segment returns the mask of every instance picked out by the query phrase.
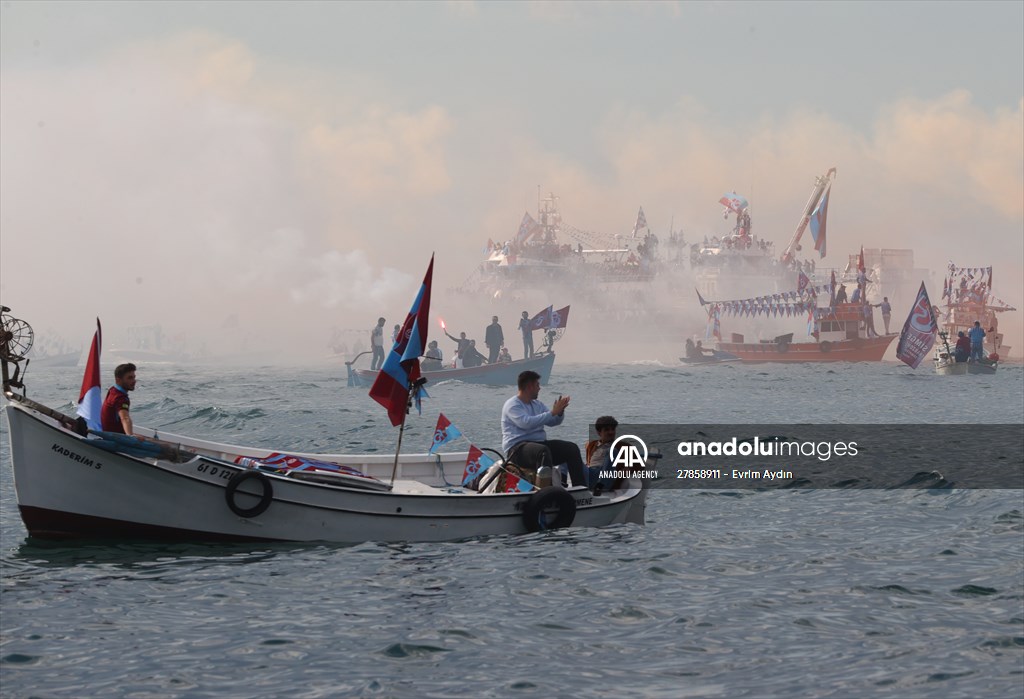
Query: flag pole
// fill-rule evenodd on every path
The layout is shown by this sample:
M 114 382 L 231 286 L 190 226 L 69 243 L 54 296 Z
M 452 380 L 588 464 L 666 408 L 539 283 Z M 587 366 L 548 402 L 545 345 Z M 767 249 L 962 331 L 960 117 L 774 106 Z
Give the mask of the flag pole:
M 414 396 L 419 389 L 427 380 L 421 377 L 415 381 L 410 382 L 406 404 L 400 428 L 391 478 L 392 487 L 396 476 L 398 463 L 406 419 L 411 408 Z

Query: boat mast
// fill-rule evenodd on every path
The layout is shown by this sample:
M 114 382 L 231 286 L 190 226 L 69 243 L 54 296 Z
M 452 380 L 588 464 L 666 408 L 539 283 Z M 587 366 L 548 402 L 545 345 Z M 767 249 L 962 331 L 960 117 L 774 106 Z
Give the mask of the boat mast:
M 781 258 L 781 262 L 785 265 L 792 261 L 799 246 L 799 242 L 810 220 L 812 214 L 829 186 L 836 171 L 835 167 L 828 169 L 825 175 L 816 177 L 815 184 L 810 197 L 806 205 L 799 223 L 790 242 L 786 248 Z

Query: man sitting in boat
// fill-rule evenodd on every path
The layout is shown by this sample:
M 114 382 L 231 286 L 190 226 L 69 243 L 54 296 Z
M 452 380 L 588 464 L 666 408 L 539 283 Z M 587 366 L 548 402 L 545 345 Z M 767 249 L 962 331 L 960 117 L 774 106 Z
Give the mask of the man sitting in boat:
M 544 427 L 562 425 L 565 410 L 570 401 L 570 396 L 558 396 L 550 410 L 538 399 L 540 388 L 540 374 L 528 370 L 520 373 L 517 381 L 518 393 L 505 402 L 501 414 L 502 447 L 510 461 L 522 467 L 535 468 L 543 465 L 550 466 L 567 463 L 573 486 L 588 485 L 581 453 L 577 443 L 561 440 L 547 440 Z
M 136 384 L 136 373 L 137 367 L 132 363 L 119 364 L 115 369 L 115 385 L 110 388 L 101 408 L 101 424 L 103 431 L 129 435 L 133 435 L 133 422 L 130 416 L 130 398 L 127 392 L 134 391 Z
M 959 363 L 967 362 L 971 349 L 971 342 L 970 340 L 963 331 L 959 331 L 957 340 L 954 351 L 955 361 Z
M 847 303 L 847 293 L 844 285 L 840 285 L 838 290 L 836 294 L 835 302 L 836 304 Z
M 424 359 L 421 365 L 422 369 L 427 371 L 442 370 L 443 355 L 441 350 L 439 349 L 437 341 L 430 341 L 427 350 L 424 355 Z
M 698 356 L 695 345 L 692 339 L 687 338 L 685 346 L 685 356 L 688 358 L 694 358 Z
M 468 348 L 464 350 L 462 358 L 463 362 L 463 367 L 467 368 L 478 367 L 486 363 L 486 357 L 476 349 L 475 340 L 470 340 Z
M 595 429 L 599 439 L 588 442 L 585 448 L 589 481 L 595 494 L 599 494 L 604 490 L 610 489 L 616 485 L 616 479 L 600 479 L 600 471 L 610 471 L 612 467 L 611 445 L 615 441 L 618 422 L 613 416 L 600 416 L 595 422 Z
M 509 351 L 507 347 L 502 346 L 499 352 L 498 359 L 497 358 L 498 363 L 511 363 L 512 359 Z

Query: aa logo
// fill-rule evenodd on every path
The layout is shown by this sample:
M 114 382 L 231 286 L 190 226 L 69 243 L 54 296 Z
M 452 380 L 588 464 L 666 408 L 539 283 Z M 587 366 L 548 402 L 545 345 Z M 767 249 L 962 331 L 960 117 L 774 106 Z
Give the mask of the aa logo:
M 648 457 L 648 449 L 644 441 L 633 435 L 621 435 L 614 440 L 611 447 L 611 452 L 614 457 L 612 464 L 612 469 L 623 468 L 621 469 L 644 468 Z M 624 441 L 629 442 L 619 446 Z

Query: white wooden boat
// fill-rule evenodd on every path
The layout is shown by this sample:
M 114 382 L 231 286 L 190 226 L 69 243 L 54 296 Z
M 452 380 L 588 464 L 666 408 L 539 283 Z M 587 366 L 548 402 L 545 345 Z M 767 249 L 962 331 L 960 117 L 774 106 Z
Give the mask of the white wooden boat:
M 933 361 L 937 375 L 995 374 L 999 363 L 998 359 L 987 357 L 980 360 L 976 360 L 957 362 L 955 358 L 955 353 L 948 343 L 948 331 L 939 331 L 940 341 L 936 346 Z
M 551 487 L 528 493 L 484 494 L 459 486 L 467 453 L 403 455 L 392 483 L 393 455 L 331 455 L 297 454 L 293 456 L 349 467 L 366 475 L 328 470 L 277 472 L 247 467 L 245 459 L 261 460 L 275 452 L 198 440 L 160 432 L 160 440 L 112 445 L 94 434 L 83 437 L 62 420 L 15 396 L 7 407 L 18 506 L 29 535 L 45 538 L 121 538 L 242 541 L 253 540 L 357 542 L 368 541 L 437 541 L 536 531 L 554 519 L 575 526 L 601 526 L 626 522 L 643 523 L 645 493 L 639 481 L 628 480 L 619 489 L 596 496 L 583 486 L 567 489 Z M 152 437 L 152 430 L 137 428 L 140 435 Z

